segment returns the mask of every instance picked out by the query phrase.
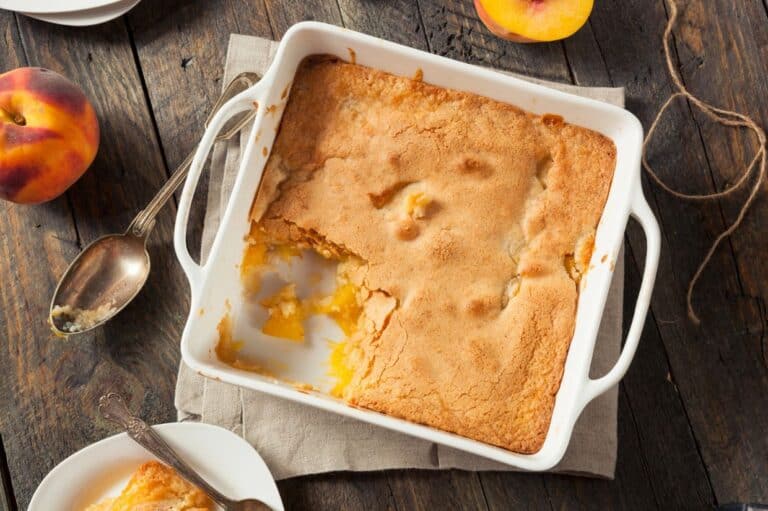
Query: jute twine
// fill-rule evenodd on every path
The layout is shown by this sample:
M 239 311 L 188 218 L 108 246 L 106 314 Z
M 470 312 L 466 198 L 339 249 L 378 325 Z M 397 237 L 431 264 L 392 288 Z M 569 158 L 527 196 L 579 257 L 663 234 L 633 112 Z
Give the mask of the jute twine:
M 695 286 L 719 245 L 740 226 L 747 212 L 759 193 L 766 174 L 766 136 L 764 130 L 751 118 L 738 112 L 715 107 L 691 94 L 682 82 L 678 71 L 673 63 L 670 40 L 678 15 L 677 0 L 668 0 L 670 14 L 663 37 L 663 43 L 667 66 L 676 90 L 665 102 L 656 116 L 644 140 L 642 165 L 652 179 L 663 189 L 674 196 L 682 199 L 706 201 L 728 196 L 735 192 L 756 173 L 757 177 L 734 222 L 717 236 L 689 282 L 686 299 L 688 316 L 697 325 L 701 322 L 692 305 L 692 294 Z M 662 117 L 673 101 L 683 96 L 711 120 L 725 126 L 740 128 L 746 128 L 754 133 L 760 145 L 750 164 L 746 166 L 737 182 L 719 192 L 701 195 L 682 193 L 671 188 L 660 179 L 656 172 L 646 160 L 647 148 Z

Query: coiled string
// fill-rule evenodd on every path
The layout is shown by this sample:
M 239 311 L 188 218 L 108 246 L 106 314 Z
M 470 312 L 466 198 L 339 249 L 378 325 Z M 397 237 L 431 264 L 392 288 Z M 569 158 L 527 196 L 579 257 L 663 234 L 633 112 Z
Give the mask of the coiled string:
M 642 165 L 651 178 L 665 191 L 678 198 L 690 200 L 711 200 L 731 195 L 745 184 L 753 174 L 757 174 L 748 196 L 740 209 L 734 222 L 717 236 L 689 282 L 686 299 L 688 316 L 696 325 L 701 323 L 692 305 L 692 297 L 695 286 L 719 245 L 740 226 L 747 212 L 759 193 L 766 174 L 766 135 L 764 130 L 750 117 L 735 111 L 722 109 L 709 104 L 690 93 L 683 83 L 678 71 L 673 62 L 670 43 L 672 32 L 677 20 L 678 10 L 676 0 L 668 0 L 670 14 L 663 37 L 663 44 L 667 66 L 676 90 L 665 102 L 656 116 L 643 142 L 643 150 Z M 661 180 L 656 172 L 647 161 L 647 148 L 663 115 L 672 103 L 679 97 L 684 97 L 710 119 L 715 122 L 728 127 L 746 128 L 753 132 L 759 142 L 759 146 L 750 164 L 746 166 L 737 182 L 723 190 L 715 193 L 702 195 L 682 193 L 671 188 Z

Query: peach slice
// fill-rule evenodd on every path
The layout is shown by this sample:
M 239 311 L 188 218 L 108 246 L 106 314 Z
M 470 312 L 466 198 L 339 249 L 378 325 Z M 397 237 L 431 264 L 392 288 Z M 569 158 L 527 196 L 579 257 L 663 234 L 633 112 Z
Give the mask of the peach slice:
M 570 36 L 583 26 L 592 11 L 594 0 L 474 0 L 475 7 L 480 18 L 490 31 L 503 38 L 518 42 L 543 42 L 559 40 Z

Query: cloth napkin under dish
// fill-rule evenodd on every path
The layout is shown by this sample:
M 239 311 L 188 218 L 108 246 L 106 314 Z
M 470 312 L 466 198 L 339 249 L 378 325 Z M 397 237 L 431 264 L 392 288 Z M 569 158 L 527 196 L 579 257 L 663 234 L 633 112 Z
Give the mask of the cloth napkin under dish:
M 486 470 L 512 470 L 509 466 L 324 411 L 203 377 L 190 369 L 182 362 L 179 370 L 175 401 L 179 420 L 201 421 L 222 426 L 241 435 L 258 450 L 277 479 L 310 474 L 343 470 L 362 471 L 400 468 Z M 617 444 L 617 389 L 614 388 L 589 404 L 576 424 L 570 445 L 563 459 L 552 471 L 608 478 L 614 475 Z M 219 144 L 213 152 L 201 251 L 205 257 L 215 235 L 238 169 L 240 148 L 249 132 L 246 128 L 240 139 Z M 623 258 L 619 256 L 596 346 L 591 372 L 594 378 L 608 371 L 619 356 L 622 332 Z M 242 71 L 266 72 L 277 47 L 277 42 L 251 36 L 231 35 L 223 82 L 227 82 Z M 553 88 L 623 106 L 625 91 L 621 88 L 585 88 L 521 77 Z

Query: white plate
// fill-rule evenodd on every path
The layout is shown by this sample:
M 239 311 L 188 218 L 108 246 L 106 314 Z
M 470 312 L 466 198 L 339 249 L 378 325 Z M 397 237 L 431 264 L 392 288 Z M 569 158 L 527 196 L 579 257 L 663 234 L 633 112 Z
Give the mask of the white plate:
M 278 490 L 266 464 L 250 444 L 230 431 L 216 426 L 198 423 L 168 423 L 154 427 L 167 443 L 210 483 L 224 494 L 235 499 L 258 498 L 275 510 L 282 511 L 283 507 Z M 81 510 L 105 498 L 117 496 L 126 484 L 131 474 L 143 463 L 155 458 L 123 433 L 105 439 L 84 448 L 63 461 L 46 476 L 33 495 L 28 511 L 62 511 Z
M 120 0 L 111 2 L 107 5 L 85 10 L 48 13 L 31 13 L 27 11 L 21 13 L 33 18 L 43 21 L 60 25 L 75 26 L 92 26 L 110 21 L 126 13 L 138 4 L 142 0 Z
M 60 0 L 0 0 L 0 9 L 4 9 L 23 12 L 40 13 L 54 13 L 80 11 L 88 9 L 94 9 L 116 3 L 122 0 L 68 0 L 64 1 Z

